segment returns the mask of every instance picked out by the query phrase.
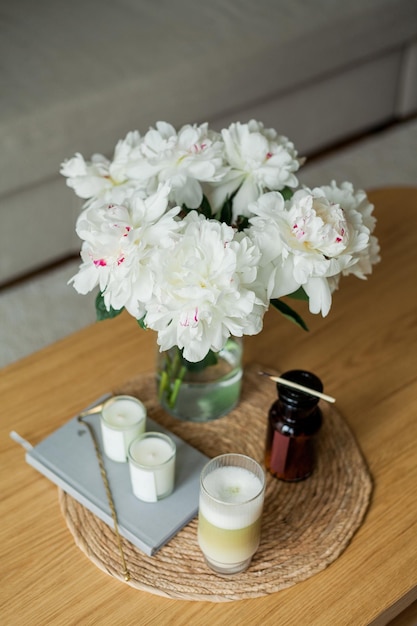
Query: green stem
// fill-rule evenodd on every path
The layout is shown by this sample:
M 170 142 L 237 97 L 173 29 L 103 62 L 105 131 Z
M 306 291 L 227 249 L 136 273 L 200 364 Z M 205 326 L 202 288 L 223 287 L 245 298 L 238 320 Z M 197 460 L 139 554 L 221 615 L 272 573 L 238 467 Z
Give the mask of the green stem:
M 182 366 L 177 377 L 173 383 L 171 392 L 168 401 L 170 408 L 174 408 L 180 388 L 184 378 L 184 376 L 187 370 L 185 366 Z
M 169 377 L 166 371 L 165 370 L 160 372 L 160 379 L 158 393 L 158 398 L 160 402 L 165 392 L 169 391 Z
M 174 408 L 187 368 L 182 363 L 181 355 L 179 349 L 176 348 L 172 359 L 168 351 L 164 356 L 164 366 L 160 373 L 160 378 L 158 394 L 160 402 L 165 395 L 167 403 L 170 408 Z
M 197 363 L 187 361 L 183 357 L 181 351 L 177 346 L 165 352 L 163 357 L 164 359 L 163 365 L 160 370 L 160 379 L 158 391 L 158 397 L 160 402 L 164 397 L 168 405 L 172 410 L 175 406 L 186 372 L 190 372 L 197 373 L 209 366 L 217 363 L 218 358 L 216 353 L 209 351 L 205 358 L 201 361 Z

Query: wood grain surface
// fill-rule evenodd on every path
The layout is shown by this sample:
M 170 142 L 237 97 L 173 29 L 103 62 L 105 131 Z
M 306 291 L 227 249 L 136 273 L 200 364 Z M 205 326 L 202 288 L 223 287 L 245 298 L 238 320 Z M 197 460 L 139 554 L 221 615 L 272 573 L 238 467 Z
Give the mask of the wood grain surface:
M 271 624 L 306 626 L 383 625 L 417 600 L 417 357 L 416 283 L 417 275 L 417 188 L 375 189 L 370 195 L 378 221 L 376 232 L 382 247 L 382 261 L 367 282 L 348 277 L 342 280 L 327 319 L 308 315 L 302 303 L 296 305 L 309 324 L 309 333 L 300 330 L 271 310 L 265 317 L 265 327 L 260 336 L 245 338 L 245 362 L 255 361 L 283 372 L 294 367 L 312 370 L 324 381 L 325 391 L 337 398 L 337 405 L 356 436 L 375 482 L 373 498 L 367 517 L 345 552 L 325 570 L 293 587 L 265 597 L 222 604 L 167 599 L 131 588 L 98 570 L 75 545 L 59 511 L 57 488 L 24 462 L 24 450 L 8 437 L 12 429 L 35 445 L 98 396 L 121 385 L 135 374 L 153 369 L 155 357 L 155 334 L 140 330 L 134 320 L 127 315 L 89 327 L 0 371 L 1 425 L 1 500 L 0 619 L 4 625 L 39 624 L 155 624 L 196 625 Z M 59 315 L 59 302 L 49 314 Z M 271 402 L 276 395 L 272 384 Z

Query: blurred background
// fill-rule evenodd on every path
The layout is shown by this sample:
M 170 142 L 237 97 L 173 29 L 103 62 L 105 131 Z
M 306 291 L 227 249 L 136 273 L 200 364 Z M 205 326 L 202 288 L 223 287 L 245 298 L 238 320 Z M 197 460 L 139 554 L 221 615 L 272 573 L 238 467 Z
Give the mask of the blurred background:
M 290 138 L 307 161 L 299 173 L 300 182 L 312 186 L 347 180 L 367 190 L 384 185 L 417 185 L 417 1 L 411 0 L 270 0 L 182 0 L 42 0 L 1 1 L 0 10 L 0 366 L 6 365 L 94 321 L 94 296 L 79 296 L 66 282 L 77 270 L 80 244 L 75 233 L 75 222 L 82 204 L 58 173 L 61 162 L 79 152 L 87 159 L 96 151 L 111 157 L 116 142 L 135 128 L 143 134 L 160 119 L 179 127 L 184 124 L 208 122 L 215 130 L 254 118 Z

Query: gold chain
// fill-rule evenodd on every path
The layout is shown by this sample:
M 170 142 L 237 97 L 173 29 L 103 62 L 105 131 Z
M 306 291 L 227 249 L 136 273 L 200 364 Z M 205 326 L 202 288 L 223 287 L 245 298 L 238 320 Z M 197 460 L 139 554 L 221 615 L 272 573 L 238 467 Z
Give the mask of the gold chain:
M 114 529 L 116 536 L 120 553 L 123 569 L 123 574 L 125 581 L 129 581 L 131 577 L 130 573 L 127 567 L 118 526 L 117 515 L 114 504 L 102 456 L 93 427 L 87 422 L 83 420 L 83 415 L 78 416 L 78 421 L 87 427 L 90 433 L 94 446 L 100 469 L 100 471 L 104 485 L 114 524 Z

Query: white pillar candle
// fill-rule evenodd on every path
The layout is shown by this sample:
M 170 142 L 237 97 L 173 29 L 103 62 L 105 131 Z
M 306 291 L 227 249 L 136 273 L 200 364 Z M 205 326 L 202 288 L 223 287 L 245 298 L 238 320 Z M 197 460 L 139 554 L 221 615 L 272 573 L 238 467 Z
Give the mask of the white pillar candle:
M 132 442 L 129 448 L 129 465 L 132 488 L 134 495 L 141 500 L 148 502 L 154 502 L 167 496 L 174 490 L 176 446 L 171 438 L 158 432 L 147 432 Z
M 146 408 L 140 400 L 131 396 L 123 395 L 119 396 L 115 396 L 106 401 L 103 407 L 100 420 L 104 451 L 107 457 L 117 462 L 126 462 L 130 443 L 138 436 L 145 431 L 146 423 Z

